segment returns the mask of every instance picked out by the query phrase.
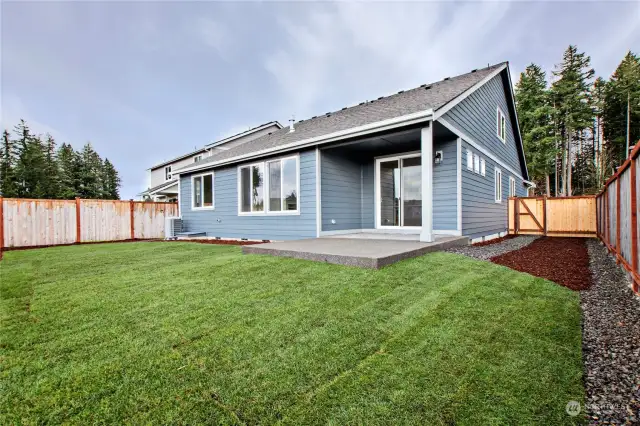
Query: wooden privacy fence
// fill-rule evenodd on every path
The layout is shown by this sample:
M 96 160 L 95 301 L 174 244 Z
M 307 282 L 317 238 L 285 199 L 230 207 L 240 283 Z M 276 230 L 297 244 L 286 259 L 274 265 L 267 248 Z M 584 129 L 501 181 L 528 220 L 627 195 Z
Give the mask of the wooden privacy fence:
M 510 234 L 517 234 L 580 237 L 596 237 L 597 231 L 596 200 L 595 196 L 573 196 L 571 197 L 510 197 L 508 201 L 508 228 Z
M 18 199 L 0 197 L 0 250 L 5 248 L 46 246 L 92 242 L 163 238 L 165 217 L 178 215 L 177 203 L 140 202 L 133 201 L 80 199 L 70 200 Z
M 638 176 L 640 172 L 640 163 L 637 159 L 640 153 L 640 140 L 625 162 L 620 166 L 615 174 L 607 181 L 603 190 L 597 197 L 598 236 L 616 258 L 618 262 L 631 274 L 633 290 L 638 293 L 640 278 L 638 267 L 638 237 L 640 233 L 638 226 L 638 205 L 637 201 L 639 194 Z

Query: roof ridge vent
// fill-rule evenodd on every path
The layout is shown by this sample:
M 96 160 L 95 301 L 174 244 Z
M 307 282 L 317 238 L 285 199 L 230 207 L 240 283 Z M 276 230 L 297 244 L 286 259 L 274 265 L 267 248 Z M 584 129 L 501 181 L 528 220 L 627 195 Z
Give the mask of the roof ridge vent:
M 396 93 L 399 94 L 400 94 L 404 92 L 404 90 L 401 90 Z
M 450 79 L 450 77 L 446 77 L 445 79 L 444 77 L 444 81 L 446 81 Z
M 359 105 L 363 105 L 366 103 L 364 102 L 360 102 Z
M 346 110 L 347 108 L 348 107 L 344 107 L 340 110 Z
M 423 87 L 423 88 L 427 86 L 427 84 L 423 84 L 419 87 Z
M 377 99 L 380 100 L 384 98 L 384 96 L 381 96 Z
M 477 72 L 477 69 L 474 69 L 470 72 L 473 73 Z
M 426 85 L 425 88 L 425 90 L 427 90 L 431 89 L 432 86 L 430 85 Z

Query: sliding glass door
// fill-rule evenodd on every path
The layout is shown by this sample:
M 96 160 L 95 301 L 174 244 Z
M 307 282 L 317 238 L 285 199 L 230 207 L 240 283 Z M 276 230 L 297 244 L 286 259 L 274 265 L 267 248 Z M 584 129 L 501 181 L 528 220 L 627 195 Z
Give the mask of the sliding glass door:
M 414 154 L 377 160 L 377 203 L 378 221 L 377 226 L 382 228 L 407 227 L 420 227 L 422 223 L 422 201 L 421 158 L 419 154 Z

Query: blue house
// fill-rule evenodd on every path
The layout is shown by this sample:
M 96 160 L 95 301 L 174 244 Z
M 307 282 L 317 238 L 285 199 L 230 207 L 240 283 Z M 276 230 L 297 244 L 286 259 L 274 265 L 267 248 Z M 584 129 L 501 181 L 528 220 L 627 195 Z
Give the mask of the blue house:
M 174 172 L 179 175 L 179 206 L 184 229 L 212 237 L 266 240 L 290 240 L 360 232 L 415 234 L 415 238 L 431 243 L 438 234 L 464 236 L 479 241 L 504 235 L 507 230 L 507 197 L 525 195 L 530 184 L 519 130 L 508 64 L 502 63 L 457 76 L 300 121 L 216 154 Z

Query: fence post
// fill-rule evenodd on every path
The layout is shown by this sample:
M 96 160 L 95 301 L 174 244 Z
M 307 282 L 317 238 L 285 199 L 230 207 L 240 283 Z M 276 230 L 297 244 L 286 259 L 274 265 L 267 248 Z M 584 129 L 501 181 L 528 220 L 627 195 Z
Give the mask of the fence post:
M 637 241 L 638 237 L 637 228 L 637 197 L 636 190 L 637 192 L 636 159 L 632 157 L 631 162 L 630 179 L 631 179 L 630 183 L 631 227 L 631 249 L 632 289 L 636 292 L 638 292 L 638 285 L 635 277 L 638 275 L 638 250 Z
M 135 234 L 134 215 L 134 202 L 131 198 L 129 202 L 130 206 L 130 237 L 132 240 L 135 239 Z
M 4 217 L 3 204 L 4 202 L 3 197 L 0 196 L 0 260 L 2 257 L 2 251 L 4 247 Z
M 520 199 L 515 197 L 514 202 L 514 212 L 515 216 L 514 221 L 514 231 L 515 235 L 519 235 L 520 223 L 520 209 L 519 205 L 520 203 Z
M 616 180 L 616 246 L 617 262 L 620 262 L 621 254 L 620 242 L 621 234 L 620 236 L 621 230 L 620 224 L 621 212 L 621 204 L 620 200 L 621 188 L 621 182 L 620 175 Z
M 545 194 L 543 197 L 543 232 L 544 236 L 547 236 L 547 197 Z
M 80 198 L 76 196 L 75 200 L 76 206 L 76 243 L 80 243 L 81 241 L 81 216 L 80 212 L 81 212 Z

